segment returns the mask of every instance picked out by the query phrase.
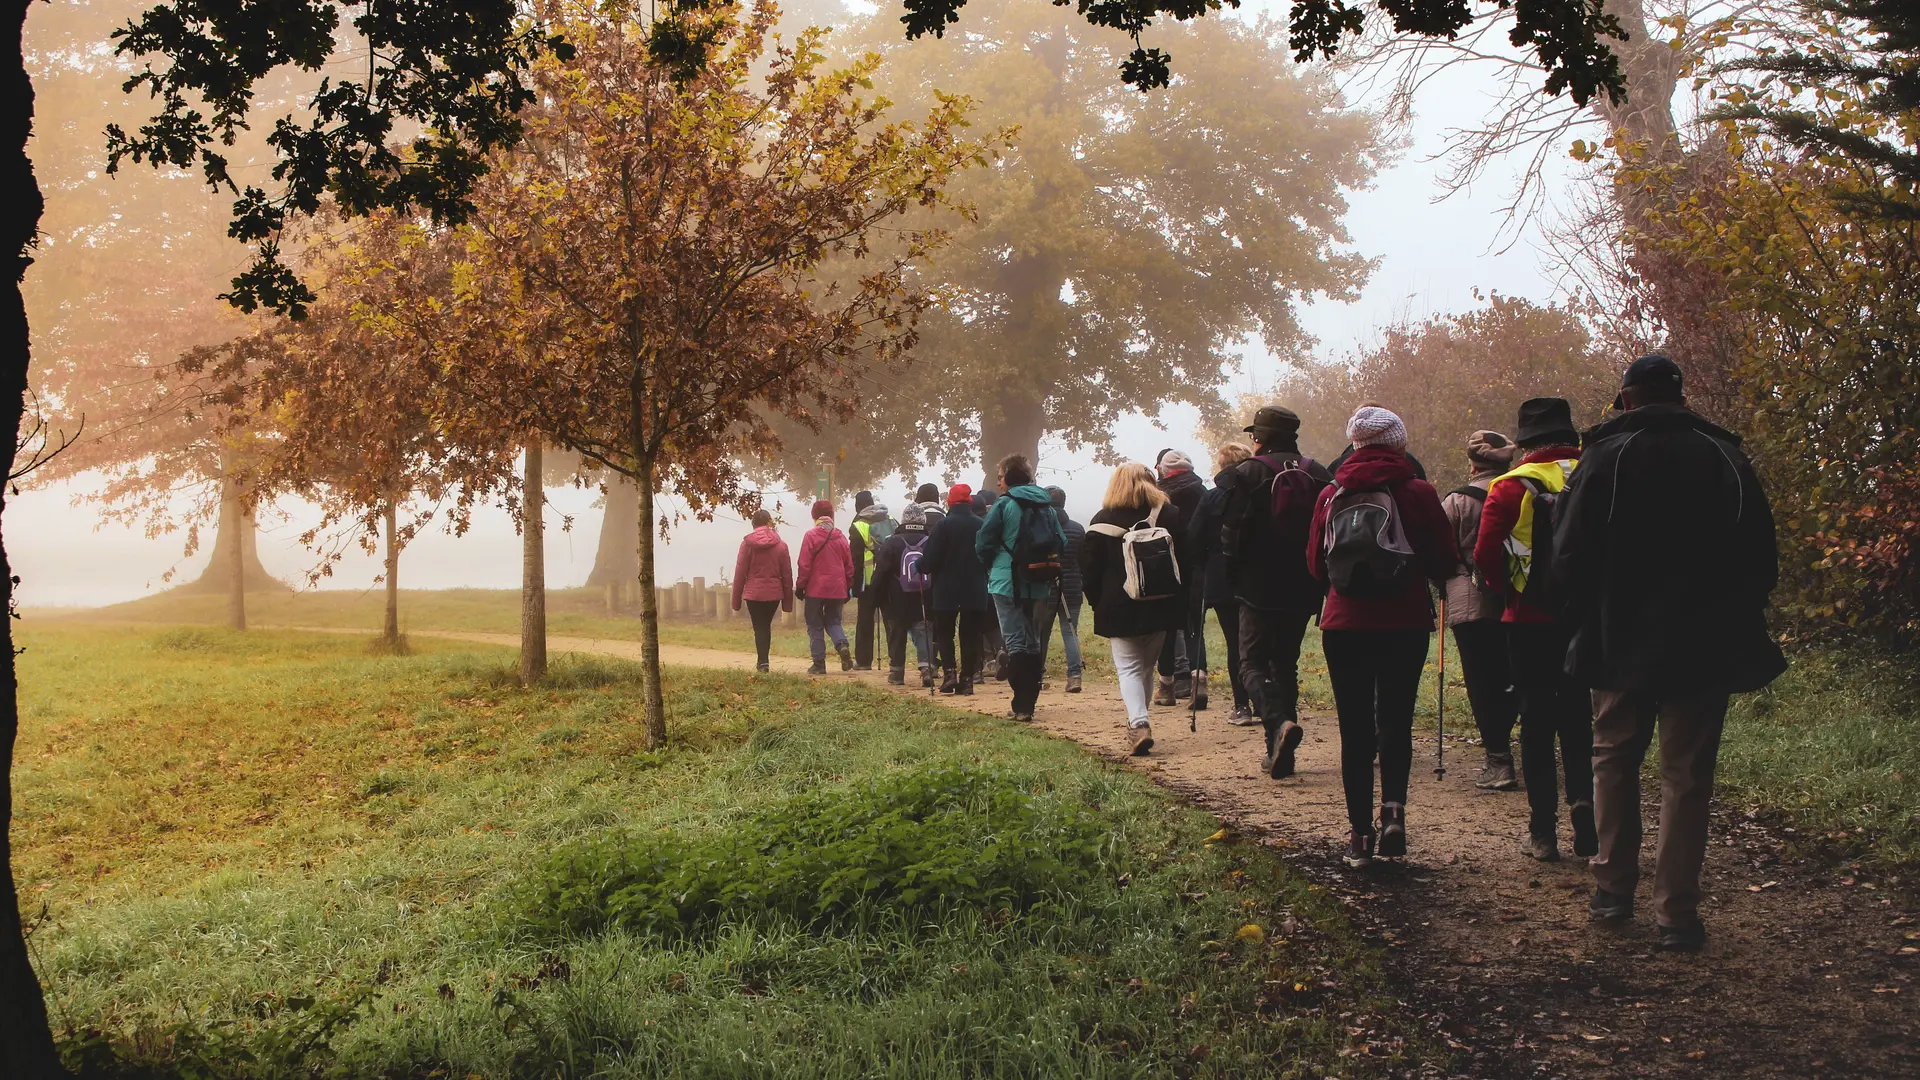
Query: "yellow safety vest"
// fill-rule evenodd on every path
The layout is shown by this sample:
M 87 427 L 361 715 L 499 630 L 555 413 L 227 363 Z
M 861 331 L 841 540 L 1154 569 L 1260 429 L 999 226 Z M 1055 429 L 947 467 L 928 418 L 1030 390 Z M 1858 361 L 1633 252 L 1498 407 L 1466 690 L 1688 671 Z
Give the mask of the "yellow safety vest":
M 1534 504 L 1534 489 L 1522 482 L 1523 494 L 1518 518 L 1505 543 L 1510 586 L 1516 595 L 1524 593 L 1530 575 L 1533 546 Z M 1533 480 L 1546 490 L 1557 493 L 1565 489 L 1579 460 L 1571 458 L 1521 465 L 1498 477 L 1489 486 L 1489 490 L 1504 480 Z
M 872 538 L 870 523 L 857 520 L 852 525 L 852 529 L 859 533 L 863 542 L 863 565 L 861 569 L 861 583 L 863 587 L 871 582 L 876 563 L 876 554 Z

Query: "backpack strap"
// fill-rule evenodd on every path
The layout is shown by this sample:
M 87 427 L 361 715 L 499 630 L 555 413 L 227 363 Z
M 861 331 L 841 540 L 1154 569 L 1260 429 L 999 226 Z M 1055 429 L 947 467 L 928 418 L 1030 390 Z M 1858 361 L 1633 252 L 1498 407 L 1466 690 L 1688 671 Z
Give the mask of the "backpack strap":
M 1130 530 L 1125 529 L 1119 526 L 1107 523 L 1089 524 L 1086 528 L 1089 533 L 1096 533 L 1118 539 L 1123 539 Z
M 1468 485 L 1452 490 L 1450 494 L 1461 495 L 1482 503 L 1486 502 L 1487 494 L 1487 489 Z

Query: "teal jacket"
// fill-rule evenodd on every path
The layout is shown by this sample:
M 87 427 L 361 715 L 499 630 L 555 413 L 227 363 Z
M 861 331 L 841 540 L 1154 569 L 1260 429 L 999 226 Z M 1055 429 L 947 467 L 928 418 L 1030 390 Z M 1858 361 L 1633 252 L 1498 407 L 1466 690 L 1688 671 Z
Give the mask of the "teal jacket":
M 1012 570 L 1012 552 L 1022 513 L 1044 512 L 1058 538 L 1059 548 L 1064 555 L 1066 542 L 1046 489 L 1032 485 L 1020 485 L 1012 488 L 992 504 L 976 537 L 975 550 L 980 563 L 988 568 L 988 591 L 992 594 L 1028 600 L 1046 598 L 1053 593 L 1054 583 L 1015 582 Z

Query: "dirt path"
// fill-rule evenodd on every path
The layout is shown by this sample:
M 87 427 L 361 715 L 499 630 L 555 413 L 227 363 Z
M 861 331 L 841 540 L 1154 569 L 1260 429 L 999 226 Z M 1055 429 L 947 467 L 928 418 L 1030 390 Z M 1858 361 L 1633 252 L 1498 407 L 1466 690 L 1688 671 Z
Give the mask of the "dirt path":
M 1156 710 L 1156 747 L 1148 759 L 1124 758 L 1123 709 L 1115 687 L 1100 683 L 1079 696 L 1043 693 L 1037 723 L 1044 729 L 1136 766 L 1259 840 L 1286 848 L 1295 863 L 1349 901 L 1358 919 L 1390 949 L 1408 1007 L 1442 1030 L 1461 1055 L 1456 1070 L 1466 1076 L 1673 1077 L 1920 1077 L 1920 924 L 1895 891 L 1831 868 L 1784 857 L 1778 836 L 1724 808 L 1713 832 L 1703 913 L 1713 937 L 1706 953 L 1688 958 L 1658 953 L 1647 914 L 1626 932 L 1595 931 L 1585 917 L 1592 882 L 1582 860 L 1535 864 L 1518 850 L 1526 814 L 1524 794 L 1475 790 L 1478 749 L 1450 744 L 1446 780 L 1435 780 L 1433 739 L 1418 740 L 1408 812 L 1411 856 L 1401 864 L 1350 872 L 1337 859 L 1346 831 L 1334 718 L 1309 714 L 1296 778 L 1275 783 L 1259 773 L 1260 730 L 1228 727 L 1223 708 L 1199 714 L 1198 732 L 1189 734 L 1185 710 Z M 663 644 L 664 664 L 750 668 L 752 656 Z M 637 642 L 554 637 L 549 650 L 638 658 Z M 999 683 L 972 698 L 932 698 L 936 703 L 1003 715 L 1009 695 Z M 430 632 L 431 636 L 514 646 L 516 635 Z M 775 670 L 801 674 L 805 660 L 774 656 Z M 828 675 L 884 685 L 880 674 L 840 675 Z

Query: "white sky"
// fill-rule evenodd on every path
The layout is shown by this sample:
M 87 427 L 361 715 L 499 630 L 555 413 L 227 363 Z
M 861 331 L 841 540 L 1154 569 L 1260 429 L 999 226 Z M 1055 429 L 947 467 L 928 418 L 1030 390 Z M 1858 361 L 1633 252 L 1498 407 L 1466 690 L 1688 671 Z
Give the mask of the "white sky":
M 1529 228 L 1510 244 L 1504 239 L 1501 209 L 1515 186 L 1511 167 L 1494 167 L 1474 189 L 1435 205 L 1438 164 L 1427 159 L 1439 149 L 1447 120 L 1436 112 L 1472 117 L 1494 88 L 1484 72 L 1453 72 L 1431 86 L 1416 119 L 1410 145 L 1394 167 L 1380 173 L 1371 189 L 1353 194 L 1348 222 L 1356 251 L 1380 261 L 1361 298 L 1353 304 L 1321 303 L 1302 310 L 1302 323 L 1319 341 L 1321 355 L 1338 355 L 1372 339 L 1378 328 L 1399 319 L 1470 308 L 1474 289 L 1545 301 L 1555 293 L 1539 254 L 1537 229 Z M 5 518 L 7 552 L 21 580 L 20 601 L 26 607 L 94 606 L 132 599 L 166 587 L 160 577 L 179 563 L 182 581 L 197 576 L 209 556 L 205 550 L 183 564 L 177 538 L 154 541 L 119 525 L 100 526 L 94 507 L 72 504 L 77 487 L 62 485 L 9 498 Z M 403 588 L 518 587 L 520 541 L 506 513 L 497 509 L 477 514 L 466 537 L 424 534 L 403 555 L 400 577 Z M 555 588 L 581 584 L 591 569 L 600 522 L 594 492 L 556 488 L 549 493 L 548 579 Z M 657 551 L 662 582 L 699 575 L 718 580 L 729 572 L 743 523 L 727 514 L 711 524 L 686 523 Z M 260 543 L 263 562 L 285 580 L 301 582 L 318 559 L 295 540 L 314 515 L 311 507 L 285 505 L 291 520 L 265 523 Z M 1040 483 L 1057 483 L 1069 491 L 1069 513 L 1082 521 L 1104 487 L 1107 471 L 1083 455 L 1050 454 L 1044 442 Z M 1190 411 L 1163 417 L 1163 431 L 1141 416 L 1117 424 L 1113 444 L 1124 455 L 1149 459 L 1162 446 L 1186 447 L 1199 460 Z M 379 563 L 354 552 L 338 564 L 324 588 L 373 588 Z M 1229 384 L 1235 392 L 1268 384 L 1277 372 L 1274 359 L 1258 355 Z M 881 501 L 898 510 L 904 483 L 877 488 Z M 1564 176 L 1565 155 L 1555 153 L 1550 192 Z M 573 514 L 572 533 L 558 532 L 558 515 Z M 805 509 L 789 507 L 788 518 L 801 518 Z

